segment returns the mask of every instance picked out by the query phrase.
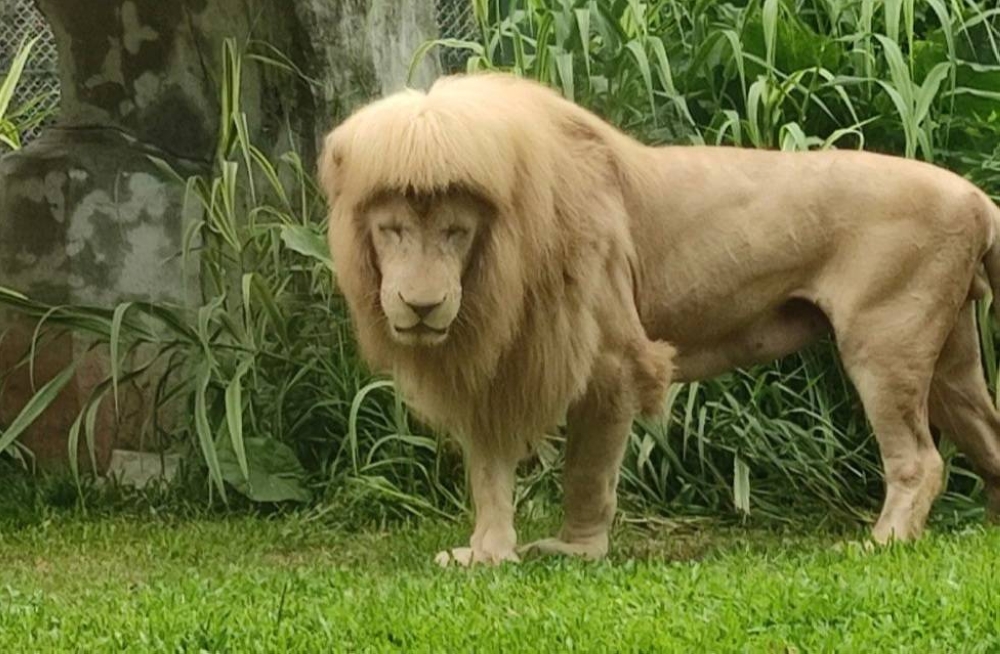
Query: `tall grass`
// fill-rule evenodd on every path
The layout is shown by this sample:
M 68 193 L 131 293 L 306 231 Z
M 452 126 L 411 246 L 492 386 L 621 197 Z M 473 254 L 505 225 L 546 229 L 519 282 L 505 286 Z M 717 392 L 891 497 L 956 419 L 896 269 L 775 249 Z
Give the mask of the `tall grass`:
M 111 375 L 98 387 L 68 436 L 68 448 L 93 440 L 93 406 L 115 400 L 115 389 L 136 375 L 154 376 L 155 415 L 180 417 L 161 436 L 185 452 L 211 497 L 231 502 L 239 495 L 255 501 L 337 499 L 336 507 L 368 516 L 453 515 L 467 506 L 456 458 L 408 416 L 388 380 L 374 379 L 358 360 L 342 301 L 331 284 L 322 204 L 308 166 L 293 149 L 272 160 L 252 140 L 239 96 L 243 55 L 226 44 L 219 146 L 210 172 L 179 178 L 201 217 L 189 226 L 183 257 L 201 273 L 196 309 L 134 302 L 111 308 L 45 306 L 10 291 L 0 292 L 0 302 L 41 320 L 40 338 L 51 328 L 87 333 L 112 361 Z M 983 1 L 769 0 L 734 3 L 715 0 L 474 0 L 481 33 L 478 41 L 430 41 L 415 54 L 415 61 L 437 46 L 468 51 L 468 69 L 504 69 L 541 80 L 650 143 L 712 143 L 789 149 L 863 147 L 930 159 L 954 168 L 996 194 L 1000 180 L 1000 62 L 997 12 Z M 780 362 L 674 388 L 664 420 L 636 422 L 622 476 L 624 505 L 654 511 L 747 514 L 788 518 L 807 505 L 835 515 L 862 516 L 877 508 L 882 480 L 874 440 L 828 341 Z M 557 436 L 525 470 L 520 500 L 554 494 L 561 464 Z M 948 446 L 951 506 L 967 507 L 979 485 Z M 990 384 L 997 386 L 993 325 L 984 319 L 982 333 Z M 0 436 L 7 445 L 45 404 L 44 397 Z

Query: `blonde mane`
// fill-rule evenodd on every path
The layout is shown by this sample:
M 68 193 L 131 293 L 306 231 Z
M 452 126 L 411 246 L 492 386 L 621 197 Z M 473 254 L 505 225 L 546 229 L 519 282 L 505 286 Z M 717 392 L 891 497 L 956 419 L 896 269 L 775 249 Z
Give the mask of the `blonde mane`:
M 358 111 L 327 137 L 320 162 L 320 177 L 331 206 L 329 238 L 339 285 L 349 304 L 364 358 L 378 371 L 392 373 L 409 404 L 422 418 L 460 438 L 524 449 L 560 421 L 568 405 L 583 394 L 596 358 L 609 337 L 608 320 L 638 326 L 630 278 L 635 257 L 621 185 L 627 183 L 612 144 L 627 138 L 544 87 L 493 75 L 476 75 L 456 85 L 451 77 L 439 80 L 427 94 L 411 90 L 382 99 Z M 380 192 L 446 193 L 454 189 L 467 189 L 490 204 L 495 213 L 463 282 L 463 303 L 452 337 L 441 347 L 420 349 L 402 347 L 390 338 L 378 300 L 379 275 L 367 226 L 360 217 L 365 203 Z M 642 407 L 655 411 L 663 395 L 670 353 L 665 350 L 643 364 L 646 342 L 629 344 L 639 364 L 636 375 L 646 382 Z

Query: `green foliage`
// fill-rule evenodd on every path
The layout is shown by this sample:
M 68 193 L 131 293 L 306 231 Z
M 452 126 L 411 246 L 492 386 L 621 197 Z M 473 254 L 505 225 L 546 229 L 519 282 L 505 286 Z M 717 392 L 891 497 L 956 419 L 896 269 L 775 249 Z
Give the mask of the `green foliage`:
M 20 149 L 22 142 L 22 135 L 45 121 L 52 114 L 51 104 L 47 95 L 40 95 L 30 99 L 15 108 L 11 106 L 17 86 L 21 79 L 26 66 L 31 56 L 31 52 L 39 37 L 35 37 L 22 43 L 14 55 L 0 83 L 0 153 L 3 147 L 13 150 Z

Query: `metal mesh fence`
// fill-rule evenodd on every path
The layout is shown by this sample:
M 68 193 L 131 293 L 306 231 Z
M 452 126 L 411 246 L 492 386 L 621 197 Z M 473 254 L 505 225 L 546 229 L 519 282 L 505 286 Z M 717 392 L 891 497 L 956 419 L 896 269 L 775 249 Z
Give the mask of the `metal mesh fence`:
M 0 81 L 5 77 L 12 60 L 22 43 L 36 36 L 40 37 L 33 47 L 30 57 L 18 84 L 9 110 L 16 110 L 25 103 L 38 99 L 43 99 L 35 109 L 42 111 L 50 110 L 57 106 L 59 99 L 59 82 L 57 68 L 57 53 L 54 37 L 47 22 L 32 0 L 0 0 Z M 31 129 L 23 137 L 25 142 L 36 136 L 40 129 L 40 125 Z
M 437 21 L 441 38 L 472 40 L 478 38 L 478 28 L 474 14 L 472 0 L 436 0 Z M 469 55 L 467 51 L 443 47 L 440 51 L 441 64 L 445 72 L 456 72 L 464 69 L 466 61 Z

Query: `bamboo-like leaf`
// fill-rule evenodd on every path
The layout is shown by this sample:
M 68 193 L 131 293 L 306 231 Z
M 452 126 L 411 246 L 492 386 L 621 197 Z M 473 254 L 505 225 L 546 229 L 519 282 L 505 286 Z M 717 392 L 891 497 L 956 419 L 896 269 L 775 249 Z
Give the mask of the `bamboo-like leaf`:
M 79 438 L 85 411 L 79 413 L 72 424 L 68 433 L 67 442 L 68 457 L 70 470 L 79 494 L 82 496 L 82 490 L 81 479 L 79 471 Z
M 311 226 L 293 225 L 283 225 L 280 229 L 282 242 L 289 248 L 303 255 L 311 258 L 324 264 L 330 271 L 334 270 L 333 262 L 330 256 L 330 251 L 326 238 Z
M 85 441 L 92 471 L 96 473 L 98 469 L 96 455 L 96 425 L 97 415 L 103 398 L 103 394 L 88 404 L 85 412 L 84 425 L 84 429 Z
M 198 309 L 198 335 L 201 346 L 205 356 L 205 361 L 213 367 L 217 366 L 211 343 L 210 325 L 215 314 L 223 305 L 225 301 L 225 295 L 219 295 L 212 300 L 209 304 L 203 306 Z
M 737 455 L 734 459 L 734 470 L 733 495 L 735 508 L 741 513 L 745 515 L 750 515 L 750 491 L 749 468 L 745 462 Z
M 912 120 L 913 115 L 911 107 L 907 104 L 905 98 L 889 83 L 879 80 L 879 83 L 889 96 L 896 108 L 900 116 L 906 136 L 906 157 L 913 157 L 915 152 L 916 146 L 914 127 Z
M 212 367 L 206 362 L 200 368 L 195 389 L 195 425 L 199 443 L 203 457 L 208 467 L 210 476 L 220 494 L 224 503 L 228 503 L 226 491 L 218 459 L 218 455 L 209 421 L 207 405 L 207 395 L 211 377 Z
M 642 78 L 652 113 L 655 115 L 655 106 L 652 81 L 652 73 L 648 57 L 641 43 L 635 39 L 626 43 L 626 48 L 632 56 L 637 65 Z
M 875 35 L 882 46 L 884 55 L 888 64 L 893 86 L 902 99 L 906 110 L 899 112 L 904 121 L 910 119 L 914 100 L 914 85 L 907 65 L 903 57 L 898 44 L 896 40 L 888 38 L 882 35 Z M 882 80 L 881 84 L 885 87 L 886 83 Z
M 6 450 L 52 403 L 61 391 L 73 377 L 78 363 L 74 362 L 65 368 L 45 384 L 32 396 L 6 429 L 0 432 L 0 452 Z
M 762 25 L 764 33 L 765 43 L 765 53 L 768 72 L 773 71 L 777 44 L 777 30 L 779 3 L 778 0 L 764 0 L 762 12 Z
M 0 86 L 0 119 L 5 118 L 16 87 L 20 80 L 32 50 L 40 37 L 36 36 L 29 40 L 23 42 L 10 62 L 5 76 Z
M 576 101 L 573 67 L 573 58 L 572 54 L 560 50 L 559 51 L 553 50 L 552 54 L 559 80 L 563 90 L 564 97 L 571 101 Z
M 914 116 L 914 122 L 918 125 L 923 123 L 935 98 L 937 97 L 942 83 L 949 74 L 952 68 L 951 62 L 943 62 L 938 64 L 929 72 L 920 88 L 917 90 L 916 105 Z
M 121 356 L 120 352 L 122 323 L 126 314 L 133 306 L 133 302 L 125 302 L 120 304 L 115 308 L 111 325 L 110 342 L 110 362 L 112 377 L 113 394 L 115 411 L 116 417 L 120 415 L 119 392 L 119 379 L 121 375 Z
M 574 12 L 577 24 L 578 31 L 581 42 L 583 57 L 587 78 L 590 79 L 592 72 L 592 67 L 590 47 L 591 47 L 590 38 L 591 29 L 590 25 L 591 17 L 591 12 L 589 8 L 575 8 Z
M 359 458 L 359 440 L 357 423 L 360 410 L 365 398 L 373 391 L 383 388 L 393 388 L 393 382 L 386 380 L 372 382 L 360 389 L 353 399 L 349 413 L 347 438 L 350 456 L 351 456 L 352 468 L 355 474 L 360 473 Z
M 288 327 L 284 317 L 275 300 L 274 296 L 261 276 L 255 273 L 247 273 L 243 278 L 244 302 L 249 303 L 251 297 L 256 298 L 267 314 L 283 343 L 287 345 L 289 341 Z M 245 303 L 245 307 L 250 306 Z
M 228 429 L 234 453 L 244 478 L 249 479 L 249 471 L 244 440 L 243 425 L 242 379 L 253 364 L 253 359 L 248 359 L 240 364 L 233 378 L 228 385 L 225 392 L 225 404 Z
M 897 44 L 899 40 L 899 26 L 902 7 L 902 0 L 883 0 L 884 4 L 886 36 Z

